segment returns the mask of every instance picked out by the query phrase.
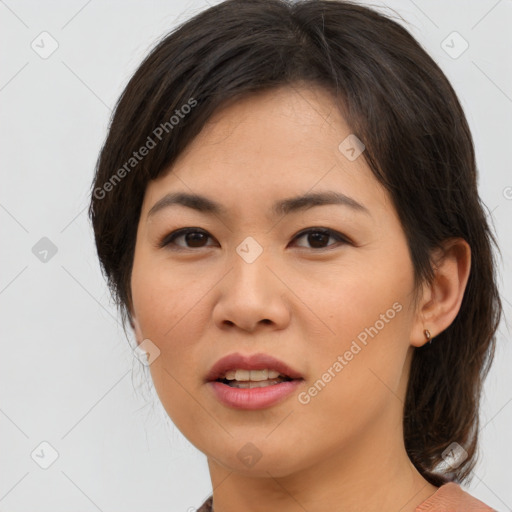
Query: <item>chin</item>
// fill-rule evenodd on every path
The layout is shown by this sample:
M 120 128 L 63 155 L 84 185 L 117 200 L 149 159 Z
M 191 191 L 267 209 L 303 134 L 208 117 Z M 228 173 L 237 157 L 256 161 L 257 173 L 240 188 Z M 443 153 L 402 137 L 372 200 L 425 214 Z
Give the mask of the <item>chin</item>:
M 278 447 L 270 442 L 253 442 L 248 440 L 235 442 L 236 447 L 225 447 L 219 457 L 212 454 L 213 460 L 227 470 L 246 476 L 267 478 L 270 476 L 279 478 L 288 476 L 300 469 L 307 466 L 303 452 L 301 452 L 301 458 L 296 460 L 294 456 L 290 456 L 291 448 L 280 442 Z

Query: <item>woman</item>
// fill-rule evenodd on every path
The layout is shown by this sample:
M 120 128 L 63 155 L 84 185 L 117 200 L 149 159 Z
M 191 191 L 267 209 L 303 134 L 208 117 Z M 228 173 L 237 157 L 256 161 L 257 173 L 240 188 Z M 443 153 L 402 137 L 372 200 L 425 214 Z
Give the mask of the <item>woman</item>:
M 401 25 L 366 7 L 335 0 L 227 0 L 198 14 L 162 40 L 139 67 L 120 98 L 95 172 L 90 209 L 99 258 L 110 286 L 148 364 L 159 397 L 173 423 L 207 457 L 213 491 L 199 511 L 361 511 L 493 510 L 459 487 L 471 477 L 476 460 L 479 402 L 482 384 L 494 354 L 495 334 L 501 314 L 492 249 L 493 239 L 477 189 L 475 159 L 471 133 L 456 94 L 437 65 Z

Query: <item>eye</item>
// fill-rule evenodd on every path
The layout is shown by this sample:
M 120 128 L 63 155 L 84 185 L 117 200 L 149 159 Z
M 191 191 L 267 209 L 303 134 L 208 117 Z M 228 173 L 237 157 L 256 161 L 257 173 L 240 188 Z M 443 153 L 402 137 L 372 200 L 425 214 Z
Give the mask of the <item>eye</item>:
M 209 238 L 213 238 L 207 232 L 199 228 L 183 228 L 166 235 L 158 244 L 158 248 L 174 245 L 173 249 L 180 250 L 179 248 L 189 249 L 207 247 L 206 243 Z M 324 249 L 336 244 L 328 244 L 329 239 L 333 238 L 340 243 L 346 243 L 350 244 L 351 242 L 347 237 L 335 231 L 325 228 L 310 228 L 301 232 L 293 238 L 296 240 L 307 237 L 307 243 L 310 243 L 312 249 Z M 177 244 L 176 240 L 184 239 L 185 245 Z M 299 247 L 308 247 L 299 243 Z
M 182 248 L 198 248 L 205 247 L 204 243 L 210 236 L 207 232 L 198 228 L 182 228 L 167 235 L 157 244 L 161 248 L 166 246 L 175 245 Z M 184 246 L 180 244 L 176 244 L 175 241 L 183 238 L 186 244 L 190 244 Z
M 310 228 L 304 231 L 303 231 L 297 235 L 294 239 L 295 240 L 307 237 L 307 242 L 311 245 L 313 249 L 323 249 L 337 244 L 330 244 L 326 245 L 330 238 L 334 238 L 337 242 L 346 243 L 351 243 L 348 238 L 341 234 L 335 231 L 325 228 Z M 301 247 L 308 247 L 303 245 L 298 245 Z

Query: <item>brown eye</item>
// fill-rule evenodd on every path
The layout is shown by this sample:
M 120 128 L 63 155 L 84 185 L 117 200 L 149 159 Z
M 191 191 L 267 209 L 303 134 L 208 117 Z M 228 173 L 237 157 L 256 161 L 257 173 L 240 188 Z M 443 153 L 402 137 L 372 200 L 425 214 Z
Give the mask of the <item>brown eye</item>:
M 168 247 L 174 250 L 200 248 L 212 246 L 207 244 L 209 238 L 213 238 L 207 232 L 198 228 L 184 228 L 166 235 L 158 244 L 158 248 Z M 320 250 L 329 248 L 340 244 L 351 243 L 349 239 L 336 231 L 324 228 L 312 228 L 303 231 L 296 236 L 293 240 L 306 239 L 306 245 L 296 244 L 301 247 Z M 328 242 L 332 239 L 336 240 L 333 244 Z M 177 243 L 182 238 L 183 242 Z
M 310 248 L 315 249 L 323 249 L 337 244 L 335 243 L 327 244 L 332 237 L 338 242 L 346 243 L 350 243 L 347 238 L 339 233 L 329 229 L 323 228 L 322 229 L 316 228 L 312 228 L 314 229 L 309 229 L 300 233 L 295 238 L 295 240 L 303 238 L 310 244 Z M 308 247 L 299 244 L 300 247 Z
M 182 248 L 196 248 L 207 247 L 206 243 L 210 237 L 208 233 L 202 230 L 195 228 L 185 228 L 176 231 L 164 237 L 162 241 L 158 244 L 160 248 L 173 245 Z M 176 240 L 184 239 L 185 246 L 181 243 L 176 243 Z
M 187 244 L 193 247 L 199 247 L 203 246 L 204 242 L 207 240 L 208 236 L 201 232 L 190 232 L 183 235 L 185 240 Z

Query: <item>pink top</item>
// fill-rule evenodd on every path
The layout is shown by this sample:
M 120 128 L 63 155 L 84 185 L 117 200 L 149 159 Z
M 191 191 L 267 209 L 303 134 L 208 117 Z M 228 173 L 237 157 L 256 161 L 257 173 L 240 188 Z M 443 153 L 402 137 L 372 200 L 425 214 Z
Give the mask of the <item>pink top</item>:
M 437 491 L 415 509 L 415 512 L 497 512 L 489 507 L 482 502 L 472 496 L 461 488 L 460 485 L 453 482 L 449 482 L 439 487 Z M 196 512 L 214 512 L 212 504 L 213 497 L 211 495 Z
M 415 509 L 415 512 L 497 512 L 465 491 L 457 484 L 453 482 L 449 482 L 439 487 L 437 491 Z

